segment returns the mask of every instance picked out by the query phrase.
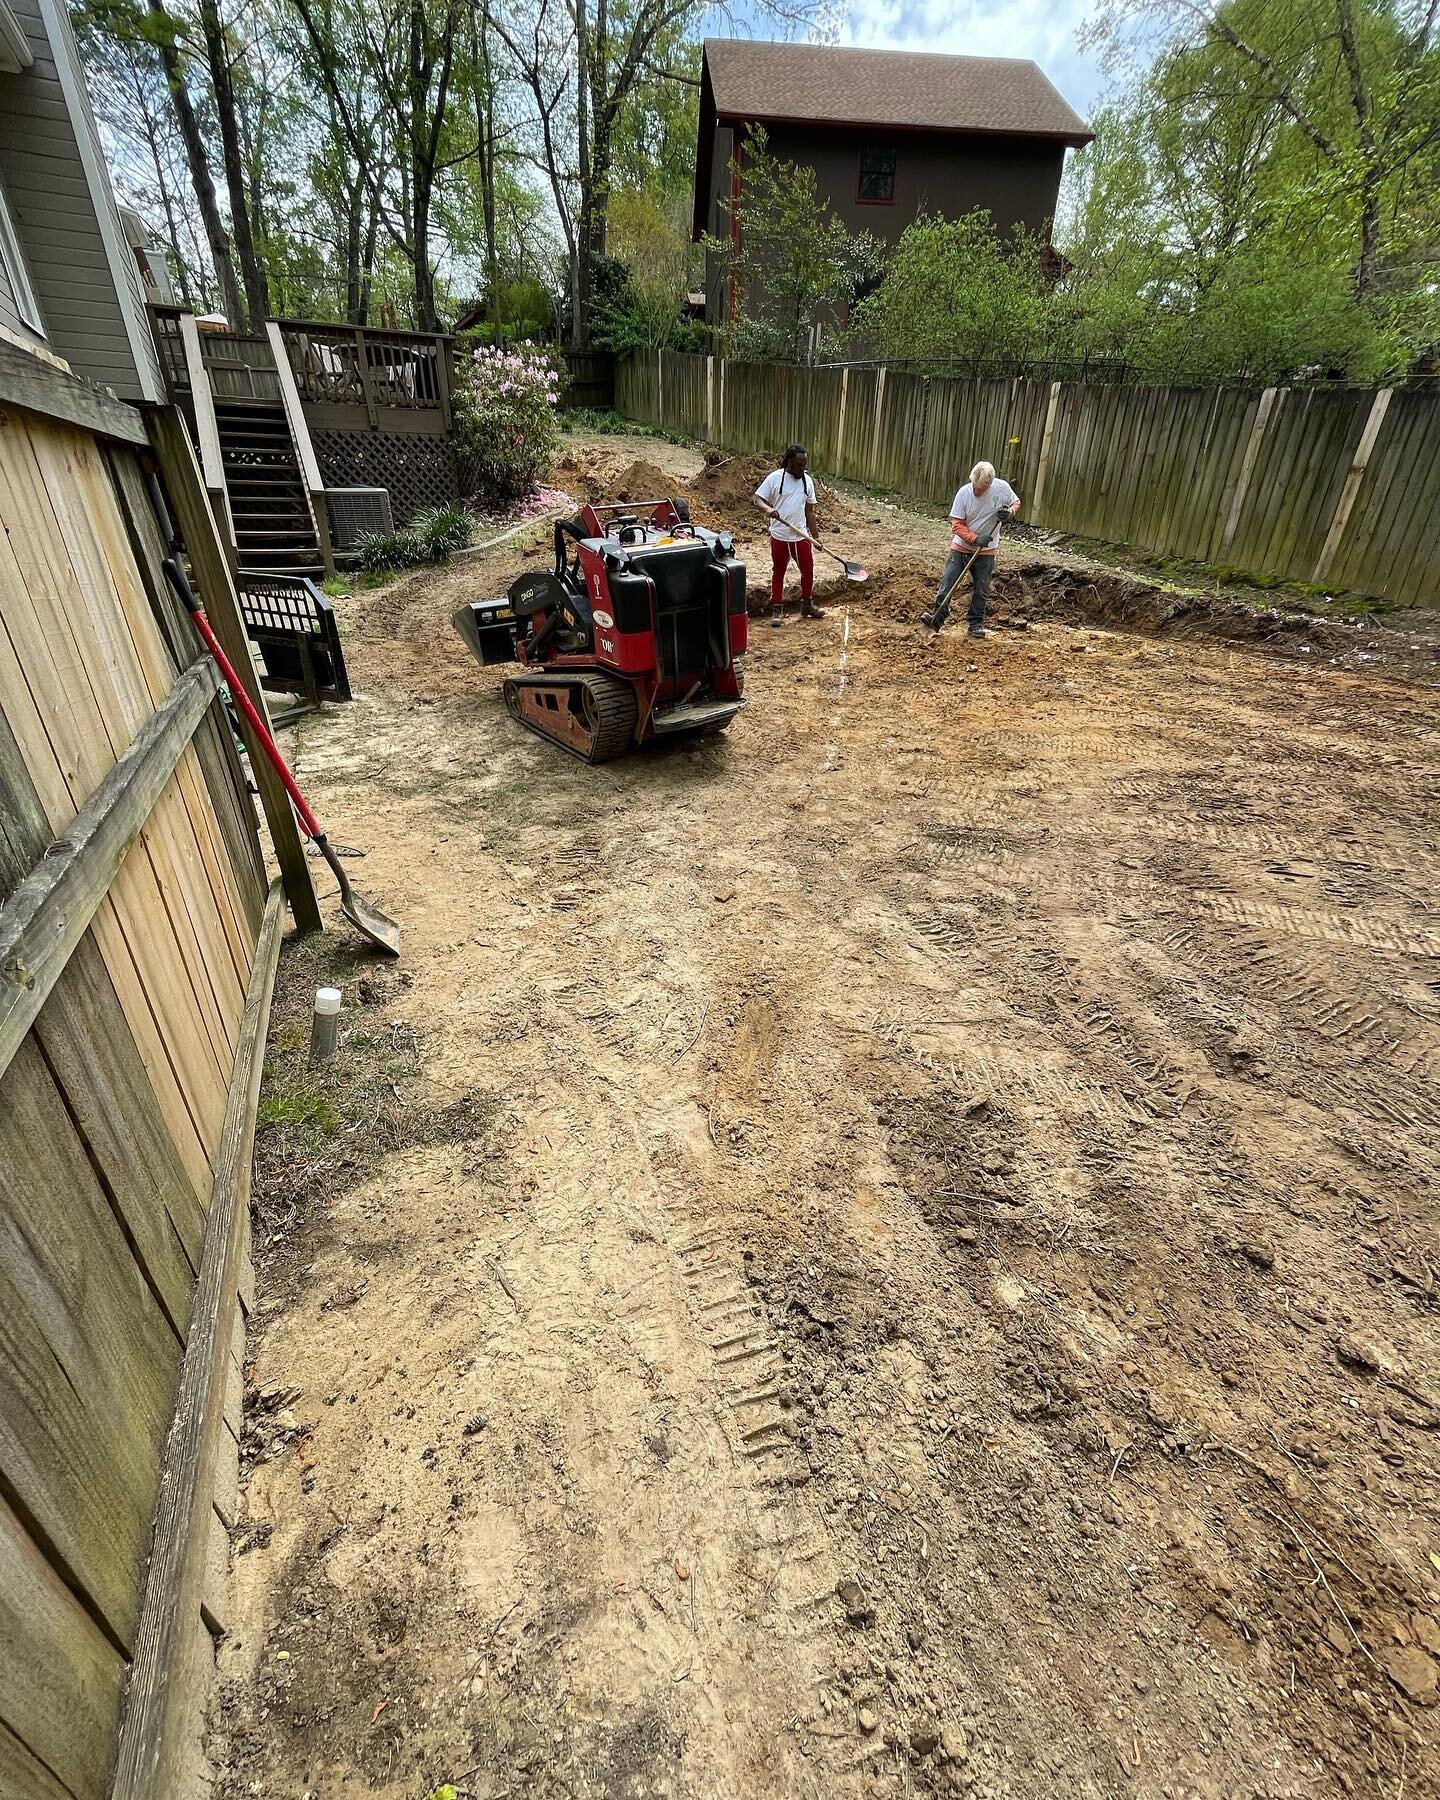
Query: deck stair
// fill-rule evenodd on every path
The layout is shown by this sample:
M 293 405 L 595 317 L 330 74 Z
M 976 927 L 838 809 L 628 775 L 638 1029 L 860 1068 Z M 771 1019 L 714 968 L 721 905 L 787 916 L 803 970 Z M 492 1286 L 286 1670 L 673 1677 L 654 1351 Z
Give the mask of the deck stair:
M 283 405 L 260 400 L 217 398 L 213 402 L 240 569 L 271 575 L 304 576 L 318 582 L 324 579 L 324 559 Z

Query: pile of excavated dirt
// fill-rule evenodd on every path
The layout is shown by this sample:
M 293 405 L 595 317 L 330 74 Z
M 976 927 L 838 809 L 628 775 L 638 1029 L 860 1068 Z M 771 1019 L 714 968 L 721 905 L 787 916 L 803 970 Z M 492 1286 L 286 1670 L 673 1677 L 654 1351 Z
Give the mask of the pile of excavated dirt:
M 746 532 L 754 528 L 757 517 L 754 501 L 755 491 L 776 466 L 775 459 L 764 455 L 739 455 L 708 459 L 691 488 L 694 499 L 729 529 Z M 812 472 L 811 473 L 826 529 L 831 532 L 843 527 L 853 514 L 853 509 Z

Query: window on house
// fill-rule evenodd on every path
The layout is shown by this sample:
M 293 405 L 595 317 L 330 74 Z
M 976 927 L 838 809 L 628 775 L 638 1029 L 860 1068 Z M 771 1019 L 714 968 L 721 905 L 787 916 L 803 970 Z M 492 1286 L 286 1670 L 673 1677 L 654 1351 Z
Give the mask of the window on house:
M 0 187 L 0 268 L 21 319 L 36 335 L 45 336 L 43 319 L 31 281 L 28 268 L 4 190 Z
M 860 152 L 857 199 L 860 203 L 883 204 L 893 202 L 897 152 L 892 149 L 871 149 Z

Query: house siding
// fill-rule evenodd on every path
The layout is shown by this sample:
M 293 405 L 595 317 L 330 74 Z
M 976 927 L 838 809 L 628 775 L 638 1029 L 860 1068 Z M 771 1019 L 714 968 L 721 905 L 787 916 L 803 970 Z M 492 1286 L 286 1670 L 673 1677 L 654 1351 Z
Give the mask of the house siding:
M 108 386 L 125 399 L 162 400 L 163 384 L 149 328 L 139 270 L 124 238 L 100 148 L 73 34 L 57 0 L 11 0 L 11 8 L 31 44 L 34 66 L 20 74 L 0 74 L 0 169 L 43 316 L 48 345 L 79 374 Z
M 980 208 L 988 209 L 1002 235 L 1018 224 L 1048 239 L 1057 199 L 1065 146 L 1048 140 L 896 131 L 777 126 L 767 128 L 770 149 L 777 157 L 815 169 L 819 194 L 850 230 L 869 230 L 891 245 L 922 212 L 951 219 Z M 869 149 L 895 150 L 897 159 L 893 203 L 863 204 L 856 199 L 861 151 Z
M 714 133 L 706 213 L 707 229 L 716 236 L 727 237 L 730 231 L 730 218 L 720 202 L 729 195 L 731 176 L 730 165 L 735 149 L 735 132 L 730 126 L 719 126 Z M 706 251 L 706 317 L 714 322 L 724 317 L 724 284 L 723 261 L 713 253 Z
M 1003 236 L 1019 225 L 1049 242 L 1066 147 L 1056 140 L 978 134 L 970 136 L 877 128 L 843 128 L 778 123 L 765 126 L 769 151 L 779 158 L 815 170 L 818 195 L 851 231 L 869 230 L 891 248 L 921 213 L 952 219 L 983 207 Z M 718 123 L 714 128 L 706 218 L 709 230 L 721 236 L 728 233 L 728 218 L 721 201 L 727 195 L 735 129 Z M 884 204 L 862 203 L 857 199 L 860 154 L 866 149 L 892 149 L 897 153 L 893 202 Z M 707 318 L 723 321 L 727 310 L 720 270 L 714 257 L 707 259 Z
M 13 336 L 24 341 L 33 341 L 33 336 L 21 316 L 3 266 L 0 264 L 0 327 Z

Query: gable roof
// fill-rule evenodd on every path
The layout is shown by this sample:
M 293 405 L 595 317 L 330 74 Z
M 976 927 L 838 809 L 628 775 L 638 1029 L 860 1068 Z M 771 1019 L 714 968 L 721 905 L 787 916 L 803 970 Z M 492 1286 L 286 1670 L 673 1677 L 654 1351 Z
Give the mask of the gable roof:
M 706 39 L 704 45 L 704 67 L 718 120 L 801 121 L 849 126 L 881 126 L 958 133 L 990 133 L 1054 139 L 1079 147 L 1094 135 L 1033 61 L 736 39 Z

